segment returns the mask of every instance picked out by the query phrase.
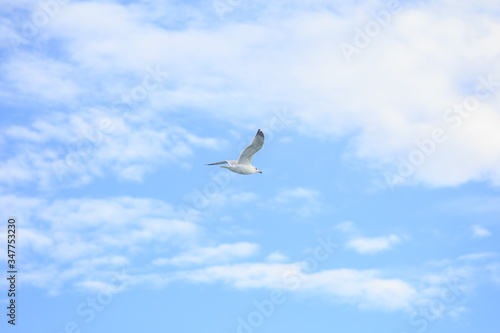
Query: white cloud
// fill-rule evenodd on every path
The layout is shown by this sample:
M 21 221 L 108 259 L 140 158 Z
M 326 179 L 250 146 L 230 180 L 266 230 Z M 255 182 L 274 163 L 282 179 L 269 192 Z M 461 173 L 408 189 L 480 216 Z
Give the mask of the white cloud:
M 473 261 L 479 260 L 486 259 L 497 256 L 497 253 L 493 252 L 483 252 L 479 253 L 473 253 L 465 255 L 460 256 L 459 255 L 458 260 Z
M 266 256 L 265 260 L 269 262 L 285 262 L 289 260 L 289 258 L 285 255 L 278 251 L 276 251 Z
M 125 269 L 131 285 L 145 285 L 163 288 L 173 281 L 179 280 L 195 283 L 211 283 L 222 282 L 237 289 L 262 288 L 267 289 L 278 288 L 290 292 L 298 292 L 307 295 L 322 295 L 335 302 L 354 304 L 361 308 L 387 311 L 406 310 L 413 305 L 428 301 L 441 293 L 449 276 L 466 276 L 468 285 L 473 285 L 478 268 L 472 265 L 475 260 L 494 258 L 493 254 L 486 253 L 463 255 L 458 261 L 468 261 L 466 267 L 449 263 L 443 268 L 445 272 L 413 277 L 402 273 L 397 278 L 397 270 L 391 270 L 391 277 L 384 271 L 342 268 L 311 271 L 306 263 L 282 263 L 288 259 L 278 251 L 272 253 L 265 258 L 266 262 L 245 263 L 238 262 L 256 254 L 259 249 L 259 244 L 244 242 L 201 247 L 197 245 L 202 227 L 176 219 L 179 213 L 170 205 L 160 200 L 124 197 L 101 199 L 65 199 L 52 202 L 4 196 L 0 202 L 24 208 L 27 222 L 20 232 L 26 240 L 21 247 L 24 254 L 24 282 L 45 289 L 54 294 L 64 289 L 69 285 L 92 290 L 106 288 L 111 282 L 114 275 Z M 373 238 L 357 250 L 364 253 L 378 251 L 397 242 L 398 236 L 390 235 L 386 237 Z M 482 269 L 489 272 L 493 280 L 498 278 L 496 263 L 490 263 L 484 268 L 484 262 L 480 262 Z M 155 268 L 143 261 L 145 253 L 157 258 Z M 192 270 L 173 270 L 171 266 L 182 266 L 186 265 L 206 266 Z M 166 271 L 162 272 L 162 265 L 170 265 Z M 373 239 L 384 239 L 383 245 Z M 164 253 L 173 253 L 168 258 Z
M 304 188 L 300 187 L 292 189 L 282 191 L 276 196 L 275 200 L 278 202 L 288 202 L 295 199 L 304 200 L 314 200 L 319 194 L 317 191 Z
M 74 70 L 70 65 L 48 58 L 43 58 L 31 56 L 21 56 L 16 58 L 7 65 L 1 67 L 4 74 L 4 80 L 0 81 L 0 86 L 5 89 L 14 93 L 8 96 L 18 103 L 24 98 L 28 97 L 33 101 L 40 99 L 52 102 L 60 103 L 65 101 L 69 102 L 78 97 L 81 88 L 73 81 L 74 77 Z M 21 96 L 16 96 L 16 91 L 22 91 Z
M 44 101 L 78 99 L 82 90 L 97 101 L 102 101 L 105 95 L 119 94 L 149 66 L 160 65 L 169 71 L 172 84 L 151 94 L 150 100 L 155 112 L 180 108 L 191 108 L 241 124 L 257 121 L 273 102 L 285 103 L 295 110 L 303 134 L 333 138 L 354 134 L 347 156 L 370 161 L 383 171 L 397 168 L 399 157 L 405 158 L 416 148 L 414 141 L 427 138 L 435 127 L 446 127 L 448 137 L 414 174 L 417 180 L 436 185 L 456 185 L 472 180 L 487 180 L 500 185 L 500 161 L 498 136 L 500 92 L 489 98 L 457 130 L 451 130 L 443 117 L 446 110 L 473 93 L 478 83 L 478 75 L 493 75 L 494 81 L 499 81 L 500 74 L 493 70 L 500 52 L 500 25 L 488 2 L 477 4 L 484 10 L 469 10 L 464 1 L 450 9 L 449 1 L 441 0 L 430 5 L 425 2 L 404 4 L 400 13 L 393 16 L 387 27 L 347 63 L 339 47 L 342 42 L 353 42 L 356 27 L 363 28 L 371 19 L 370 12 L 388 7 L 385 1 L 371 1 L 364 6 L 336 5 L 336 11 L 329 10 L 331 5 L 320 1 L 311 9 L 310 4 L 296 3 L 289 8 L 280 4 L 260 3 L 266 10 L 245 13 L 253 19 L 218 22 L 216 13 L 207 20 L 206 7 L 191 7 L 183 24 L 172 16 L 174 4 L 164 6 L 86 2 L 68 3 L 45 30 L 43 41 L 58 40 L 67 59 L 39 56 L 31 61 L 19 56 L 8 59 L 4 66 L 11 69 L 6 85 L 13 87 L 7 97 L 26 96 L 20 87 L 25 87 Z M 121 176 L 139 179 L 142 171 L 137 169 Z
M 351 249 L 361 254 L 373 254 L 390 249 L 401 242 L 404 238 L 404 237 L 392 234 L 386 236 L 372 237 L 367 237 L 361 236 L 359 231 L 355 224 L 351 221 L 344 221 L 334 226 L 334 229 L 341 231 L 348 239 L 345 246 L 346 248 Z
M 475 238 L 482 238 L 486 237 L 491 236 L 491 232 L 485 228 L 479 225 L 476 225 L 472 226 L 472 236 Z
M 338 297 L 342 300 L 349 302 L 357 303 L 361 308 L 370 308 L 380 310 L 396 310 L 407 309 L 415 297 L 417 292 L 411 285 L 399 279 L 389 279 L 381 278 L 379 273 L 375 271 L 364 271 L 349 269 L 340 269 L 320 272 L 311 276 L 310 285 L 306 283 L 306 286 L 316 291 L 328 293 Z
M 343 232 L 348 233 L 354 232 L 356 229 L 354 223 L 351 221 L 345 221 L 335 225 L 335 227 L 334 228 Z
M 401 238 L 396 235 L 392 234 L 388 236 L 376 237 L 372 238 L 362 237 L 357 237 L 349 240 L 346 246 L 352 249 L 361 254 L 372 254 L 392 248 L 396 244 L 401 243 Z
M 241 192 L 239 193 L 230 195 L 231 201 L 238 203 L 246 203 L 254 201 L 258 199 L 258 197 L 255 193 L 251 192 Z
M 142 83 L 148 67 L 159 65 L 169 73 L 167 82 L 149 93 L 146 101 L 117 123 L 82 166 L 75 167 L 74 185 L 86 183 L 109 172 L 120 179 L 141 181 L 145 174 L 166 163 L 187 163 L 197 148 L 218 149 L 220 140 L 200 137 L 183 128 L 161 120 L 177 112 L 204 112 L 203 117 L 216 117 L 240 126 L 253 126 L 268 112 L 270 104 L 283 103 L 295 111 L 298 132 L 328 139 L 352 136 L 346 156 L 364 160 L 384 171 L 415 148 L 415 141 L 427 138 L 435 127 L 446 127 L 448 138 L 415 172 L 416 179 L 435 185 L 456 185 L 472 180 L 485 180 L 500 185 L 499 92 L 487 100 L 453 131 L 443 117 L 446 110 L 475 91 L 479 74 L 498 82 L 500 74 L 494 71 L 500 52 L 500 25 L 491 1 L 481 1 L 484 10 L 470 10 L 470 2 L 439 0 L 430 5 L 424 2 L 407 4 L 386 29 L 348 65 L 338 47 L 341 41 L 352 41 L 355 27 L 362 27 L 370 18 L 370 11 L 387 6 L 383 1 L 370 1 L 368 7 L 339 3 L 333 12 L 328 2 L 316 1 L 314 10 L 299 1 L 285 4 L 262 2 L 262 12 L 253 11 L 247 19 L 215 23 L 205 19 L 207 7 L 186 9 L 180 20 L 166 3 L 161 11 L 154 5 L 87 2 L 70 2 L 36 39 L 36 52 L 22 50 L 3 59 L 0 95 L 9 108 L 17 104 L 41 114 L 23 124 L 4 124 L 0 141 L 9 148 L 0 161 L 0 183 L 12 186 L 37 184 L 50 189 L 55 181 L 51 162 L 66 156 L 67 147 L 77 143 L 104 117 L 109 117 L 110 105 Z M 40 199 L 1 196 L 2 211 L 22 211 L 25 262 L 24 281 L 53 291 L 70 282 L 83 287 L 104 288 L 110 270 L 125 266 L 140 270 L 145 266 L 135 265 L 146 254 L 165 258 L 164 244 L 184 250 L 169 257 L 178 264 L 231 261 L 251 255 L 258 245 L 223 244 L 200 248 L 191 244 L 203 228 L 180 219 L 178 212 L 164 201 L 126 197 L 99 199 L 67 199 L 51 202 Z M 307 274 L 300 290 L 327 294 L 334 299 L 366 307 L 391 310 L 405 308 L 416 294 L 435 295 L 441 277 L 429 280 L 429 289 L 373 270 L 337 269 Z M 296 265 L 274 262 L 283 258 L 276 252 L 265 258 L 275 263 L 233 264 L 171 274 L 134 272 L 133 278 L 161 286 L 175 278 L 198 282 L 222 281 L 237 288 L 283 288 L 283 271 L 296 269 Z M 324 210 L 318 191 L 301 187 L 281 191 L 267 203 L 303 218 Z M 354 237 L 347 245 L 360 253 L 374 253 L 391 248 L 402 240 L 397 234 L 381 237 Z M 22 7 L 36 10 L 37 1 L 6 2 L 10 14 Z M 258 197 L 249 192 L 241 197 L 227 197 L 235 201 L 252 202 Z M 471 231 L 482 238 L 492 232 L 477 224 Z M 464 262 L 488 258 L 479 254 L 462 256 Z M 486 266 L 498 283 L 498 264 Z M 0 18 L 10 29 L 16 26 L 10 18 Z M 345 223 L 338 229 L 352 233 L 353 226 Z M 101 105 L 93 110 L 87 104 Z M 91 268 L 105 266 L 101 272 Z
M 332 302 L 355 305 L 364 310 L 387 311 L 406 311 L 410 313 L 426 306 L 431 312 L 436 312 L 432 304 L 435 300 L 442 300 L 446 305 L 445 311 L 433 314 L 441 316 L 447 315 L 455 317 L 462 313 L 467 298 L 479 280 L 483 280 L 485 271 L 490 274 L 493 281 L 498 282 L 498 263 L 490 264 L 485 268 L 482 264 L 461 266 L 456 261 L 440 269 L 427 272 L 411 272 L 391 269 L 392 278 L 385 271 L 370 269 L 363 270 L 347 268 L 329 269 L 312 272 L 306 272 L 307 264 L 298 262 L 289 264 L 277 263 L 241 263 L 212 266 L 195 270 L 174 272 L 170 274 L 161 274 L 153 273 L 134 276 L 134 283 L 162 287 L 174 281 L 179 280 L 195 283 L 216 283 L 221 282 L 238 289 L 280 289 L 287 293 L 299 293 L 306 296 L 320 296 Z M 398 273 L 405 278 L 394 277 Z
M 283 275 L 287 270 L 291 269 L 295 266 L 291 264 L 245 263 L 240 263 L 227 266 L 213 266 L 197 270 L 180 272 L 175 274 L 177 279 L 187 280 L 193 282 L 213 283 L 219 281 L 225 282 L 239 289 L 258 288 L 283 288 Z
M 491 264 L 486 267 L 490 274 L 492 281 L 500 285 L 500 263 L 496 262 L 496 263 Z
M 85 280 L 96 281 L 106 281 L 106 276 L 121 268 L 143 260 L 145 245 L 157 255 L 159 250 L 168 244 L 168 249 L 172 250 L 190 245 L 202 232 L 202 228 L 192 223 L 180 220 L 180 212 L 170 205 L 160 200 L 143 198 L 120 197 L 100 199 L 66 199 L 53 201 L 32 199 L 12 196 L 2 196 L 0 202 L 9 204 L 13 207 L 23 207 L 23 216 L 18 218 L 21 222 L 19 233 L 25 241 L 20 243 L 20 250 L 23 254 L 24 281 L 56 293 L 70 284 L 77 284 Z
M 467 308 L 465 307 L 458 307 L 458 308 L 450 310 L 449 313 L 450 316 L 455 317 L 455 318 L 460 316 L 461 315 L 465 312 L 467 312 Z
M 109 172 L 115 177 L 133 181 L 142 181 L 144 174 L 155 170 L 161 165 L 186 162 L 192 157 L 196 148 L 218 149 L 219 140 L 200 137 L 182 128 L 151 118 L 145 115 L 139 120 L 127 115 L 122 118 L 106 118 L 113 115 L 102 110 L 86 109 L 80 112 L 68 115 L 53 112 L 49 117 L 42 116 L 25 126 L 14 125 L 7 127 L 4 134 L 0 136 L 0 141 L 9 143 L 11 152 L 0 164 L 0 182 L 9 185 L 35 183 L 45 190 L 60 186 L 78 186 L 89 182 L 93 179 Z M 110 119 L 107 126 L 103 127 L 103 119 Z
M 185 272 L 177 274 L 176 278 L 199 283 L 211 283 L 219 281 L 223 281 L 237 288 L 245 289 L 250 288 L 276 288 L 290 291 L 325 295 L 334 301 L 353 303 L 363 308 L 394 311 L 407 309 L 415 296 L 416 291 L 410 284 L 398 279 L 388 279 L 380 277 L 380 273 L 372 270 L 364 270 L 345 269 L 329 270 L 308 274 L 302 272 L 299 264 L 279 264 L 273 263 L 265 264 L 258 263 L 254 264 L 240 264 L 228 266 L 215 266 L 193 271 Z
M 276 194 L 276 196 L 268 201 L 267 205 L 273 209 L 280 209 L 291 212 L 302 218 L 307 218 L 313 215 L 324 211 L 325 205 L 320 202 L 320 194 L 318 191 L 301 187 L 296 188 L 282 190 Z
M 181 254 L 171 258 L 161 258 L 153 260 L 153 264 L 158 266 L 171 265 L 179 266 L 186 265 L 207 265 L 212 264 L 225 263 L 240 259 L 249 257 L 257 253 L 259 247 L 257 244 L 245 242 L 239 242 L 241 243 L 227 244 L 223 244 L 213 247 L 201 247 L 192 249 L 186 253 L 181 253 Z
M 450 202 L 444 205 L 443 204 L 443 208 L 451 212 L 462 214 L 484 214 L 500 212 L 500 197 L 496 196 L 478 195 L 469 195 Z

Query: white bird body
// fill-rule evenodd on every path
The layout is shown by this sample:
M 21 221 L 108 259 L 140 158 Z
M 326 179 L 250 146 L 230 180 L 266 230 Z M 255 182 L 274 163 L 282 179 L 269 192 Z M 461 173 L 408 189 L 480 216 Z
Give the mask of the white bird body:
M 238 160 L 229 160 L 208 164 L 209 165 L 230 164 L 228 165 L 220 167 L 225 168 L 233 172 L 246 175 L 257 173 L 263 173 L 255 167 L 251 165 L 251 161 L 256 152 L 260 150 L 264 143 L 264 136 L 263 132 L 259 129 L 251 144 L 244 149 L 239 156 Z
M 246 175 L 256 173 L 258 172 L 263 173 L 257 169 L 257 168 L 250 165 L 244 165 L 239 164 L 235 165 L 223 166 L 220 167 L 225 168 L 233 172 Z

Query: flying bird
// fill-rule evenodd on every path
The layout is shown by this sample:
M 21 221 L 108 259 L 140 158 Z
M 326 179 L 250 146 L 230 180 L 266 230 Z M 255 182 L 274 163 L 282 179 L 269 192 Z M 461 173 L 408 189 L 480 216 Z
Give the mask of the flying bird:
M 244 149 L 239 156 L 238 160 L 229 160 L 208 164 L 205 165 L 218 165 L 226 163 L 230 165 L 222 166 L 220 167 L 225 168 L 233 172 L 246 175 L 250 174 L 259 173 L 263 173 L 255 167 L 251 165 L 251 160 L 255 153 L 259 151 L 263 147 L 264 141 L 264 136 L 263 132 L 259 129 L 251 144 Z

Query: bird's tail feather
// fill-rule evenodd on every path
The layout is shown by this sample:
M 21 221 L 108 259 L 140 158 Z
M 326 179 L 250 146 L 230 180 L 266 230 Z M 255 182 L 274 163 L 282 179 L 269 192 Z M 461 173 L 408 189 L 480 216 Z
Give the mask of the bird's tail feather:
M 229 163 L 226 161 L 220 161 L 222 162 L 218 162 L 209 164 L 204 164 L 207 165 L 217 165 Z

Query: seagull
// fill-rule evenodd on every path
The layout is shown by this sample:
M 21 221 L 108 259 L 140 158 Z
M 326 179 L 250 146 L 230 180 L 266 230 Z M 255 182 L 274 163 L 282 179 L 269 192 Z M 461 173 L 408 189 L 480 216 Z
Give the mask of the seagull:
M 251 165 L 251 160 L 255 153 L 259 151 L 262 147 L 264 143 L 264 136 L 263 132 L 259 129 L 251 144 L 244 149 L 239 156 L 238 160 L 229 160 L 208 164 L 205 165 L 218 165 L 228 163 L 228 166 L 220 166 L 233 172 L 246 175 L 257 173 L 263 173 L 255 167 Z

